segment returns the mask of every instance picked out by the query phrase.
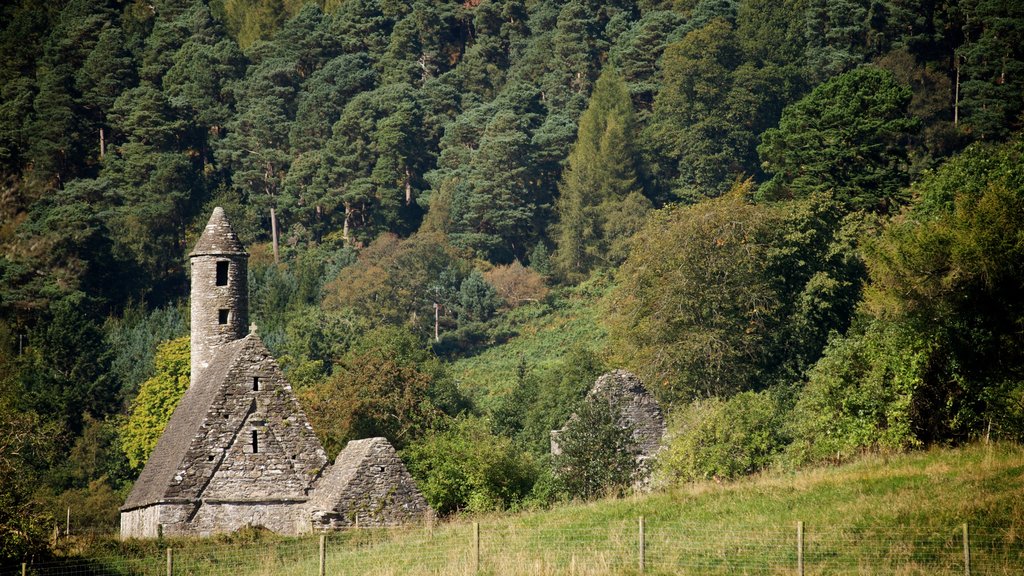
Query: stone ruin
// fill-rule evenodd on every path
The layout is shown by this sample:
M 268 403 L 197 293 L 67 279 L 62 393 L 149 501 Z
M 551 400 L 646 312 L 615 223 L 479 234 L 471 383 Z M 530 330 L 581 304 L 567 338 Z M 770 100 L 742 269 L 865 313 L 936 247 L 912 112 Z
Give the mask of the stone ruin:
M 248 321 L 247 254 L 228 223 L 221 208 L 216 208 L 190 257 L 192 272 L 191 299 L 191 382 L 121 510 L 121 538 L 152 538 L 161 535 L 207 535 L 234 531 L 247 526 L 261 526 L 285 535 L 348 527 L 393 525 L 433 514 L 388 440 L 379 437 L 349 442 L 332 466 L 279 366 Z
M 602 398 L 617 406 L 620 412 L 619 426 L 632 431 L 632 437 L 637 450 L 636 459 L 636 486 L 640 488 L 645 487 L 650 474 L 652 460 L 661 449 L 661 441 L 666 431 L 666 424 L 664 416 L 658 403 L 650 394 L 636 375 L 624 370 L 616 369 L 600 376 L 583 401 L 592 401 L 598 398 Z M 561 430 L 551 430 L 550 438 L 551 454 L 556 455 L 562 453 L 558 441 L 559 435 L 577 418 L 573 413 Z
M 384 437 L 350 441 L 337 458 L 334 466 L 322 476 L 313 489 L 310 501 L 314 526 L 329 529 L 339 529 L 356 526 L 397 525 L 425 517 L 431 511 L 391 444 Z

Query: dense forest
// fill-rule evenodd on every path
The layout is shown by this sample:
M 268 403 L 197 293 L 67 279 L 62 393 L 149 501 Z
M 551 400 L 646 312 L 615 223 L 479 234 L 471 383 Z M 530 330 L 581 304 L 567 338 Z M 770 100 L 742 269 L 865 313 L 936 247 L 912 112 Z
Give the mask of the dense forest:
M 187 254 L 214 206 L 222 206 L 250 252 L 251 317 L 278 358 L 329 452 L 336 454 L 347 440 L 378 434 L 391 438 L 437 511 L 506 509 L 603 494 L 629 483 L 607 448 L 623 442 L 614 432 L 581 440 L 575 464 L 547 457 L 547 431 L 560 426 L 598 374 L 616 366 L 636 371 L 670 414 L 670 441 L 656 472 L 660 483 L 734 477 L 768 467 L 839 461 L 866 450 L 899 450 L 982 438 L 1021 439 L 1024 430 L 1024 4 L 1010 0 L 463 0 L 12 0 L 0 11 L 0 562 L 46 554 L 56 518 L 72 507 L 77 527 L 113 530 L 121 503 L 188 379 Z M 516 339 L 530 339 L 529 322 L 543 315 L 580 313 L 591 313 L 601 334 L 545 354 L 545 365 L 523 353 L 514 378 L 487 392 L 454 374 L 453 365 Z M 581 408 L 597 431 L 616 415 Z

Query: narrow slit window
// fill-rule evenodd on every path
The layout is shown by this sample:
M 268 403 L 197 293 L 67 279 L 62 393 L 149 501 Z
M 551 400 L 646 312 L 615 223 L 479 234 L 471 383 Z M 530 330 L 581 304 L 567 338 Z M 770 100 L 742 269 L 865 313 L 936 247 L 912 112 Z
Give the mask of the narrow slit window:
M 252 390 L 255 391 L 259 391 L 260 389 L 260 381 L 259 377 L 253 377 L 252 380 Z
M 229 261 L 218 261 L 216 264 L 216 286 L 226 286 L 228 283 L 228 279 Z
M 228 324 L 229 320 L 229 309 L 218 309 L 218 324 L 223 325 Z
M 251 433 L 252 453 L 258 453 L 259 449 L 258 442 L 258 433 L 255 429 Z

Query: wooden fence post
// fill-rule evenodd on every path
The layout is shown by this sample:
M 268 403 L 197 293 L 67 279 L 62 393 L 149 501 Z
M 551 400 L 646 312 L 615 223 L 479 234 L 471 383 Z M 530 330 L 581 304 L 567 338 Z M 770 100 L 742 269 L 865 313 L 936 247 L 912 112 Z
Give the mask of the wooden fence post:
M 478 575 L 480 568 L 480 526 L 478 522 L 473 522 L 473 573 Z
M 644 574 L 645 570 L 645 520 L 644 516 L 639 516 L 639 552 L 638 556 L 639 560 L 639 572 Z
M 319 540 L 319 567 L 318 576 L 325 576 L 326 552 L 326 534 L 321 534 Z
M 968 524 L 964 523 L 962 527 L 964 563 L 964 570 L 965 576 L 970 576 L 971 572 L 970 544 L 969 541 L 969 531 Z
M 166 576 L 173 576 L 173 550 L 170 546 L 166 550 Z
M 804 525 L 803 521 L 797 521 L 797 572 L 798 576 L 804 576 Z

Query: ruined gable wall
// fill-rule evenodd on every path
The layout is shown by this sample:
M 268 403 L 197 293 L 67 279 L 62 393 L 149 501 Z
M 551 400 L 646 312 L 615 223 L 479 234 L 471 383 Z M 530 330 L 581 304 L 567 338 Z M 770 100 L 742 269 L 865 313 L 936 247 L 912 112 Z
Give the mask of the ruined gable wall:
M 614 370 L 599 377 L 587 397 L 603 396 L 612 400 L 619 408 L 621 412 L 620 423 L 634 430 L 633 437 L 641 456 L 651 457 L 658 452 L 662 438 L 666 430 L 666 423 L 659 405 L 643 386 L 639 378 L 630 372 L 623 370 Z
M 383 437 L 350 442 L 339 456 L 337 461 L 317 485 L 311 498 L 313 520 L 318 529 L 337 529 L 353 526 L 393 526 L 421 519 L 431 511 L 412 478 L 390 444 Z

